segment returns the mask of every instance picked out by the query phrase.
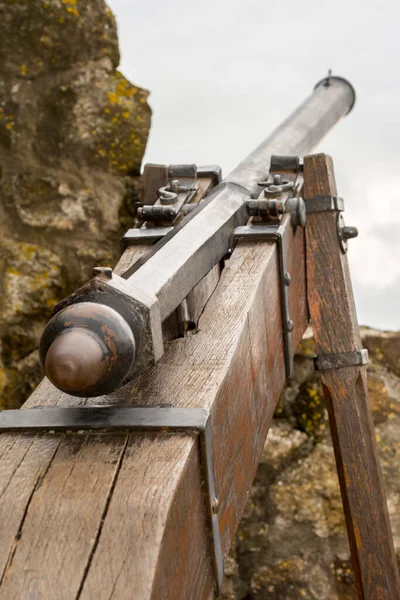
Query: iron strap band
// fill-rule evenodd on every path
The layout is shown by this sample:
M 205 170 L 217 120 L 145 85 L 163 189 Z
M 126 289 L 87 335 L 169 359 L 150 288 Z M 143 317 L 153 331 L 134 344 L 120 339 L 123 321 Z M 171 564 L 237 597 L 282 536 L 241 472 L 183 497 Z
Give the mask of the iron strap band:
M 288 215 L 276 224 L 262 225 L 251 225 L 236 227 L 231 236 L 230 246 L 233 248 L 237 240 L 243 239 L 249 241 L 267 241 L 277 242 L 280 293 L 281 313 L 283 331 L 284 353 L 286 377 L 290 377 L 293 372 L 293 353 L 292 332 L 294 328 L 294 323 L 290 316 L 290 309 L 289 288 L 291 280 L 287 264 L 287 256 L 288 252 L 287 247 L 287 232 L 291 223 L 289 215 Z
M 347 352 L 317 356 L 314 360 L 315 369 L 321 371 L 343 368 L 343 367 L 358 366 L 364 365 L 368 363 L 369 358 L 367 349 L 360 350 L 352 351 Z
M 306 211 L 308 214 L 317 212 L 336 211 L 340 212 L 344 211 L 344 203 L 343 198 L 337 196 L 331 195 L 319 195 L 312 198 L 304 199 L 306 207 Z
M 210 411 L 200 408 L 157 407 L 97 406 L 92 405 L 84 407 L 37 407 L 28 409 L 6 410 L 0 411 L 0 433 L 23 432 L 100 432 L 133 431 L 141 432 L 152 431 L 184 432 L 197 434 L 199 441 L 202 472 L 205 489 L 205 500 L 211 546 L 211 554 L 217 590 L 220 591 L 223 578 L 223 556 L 220 532 L 212 440 Z

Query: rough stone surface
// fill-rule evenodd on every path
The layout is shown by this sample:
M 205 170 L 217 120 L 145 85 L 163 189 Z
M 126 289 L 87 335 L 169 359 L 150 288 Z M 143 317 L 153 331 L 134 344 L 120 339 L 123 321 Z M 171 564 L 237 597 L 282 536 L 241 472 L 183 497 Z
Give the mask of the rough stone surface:
M 114 17 L 103 0 L 0 0 L 0 284 L 3 291 L 0 300 L 0 406 L 19 406 L 42 376 L 37 353 L 38 339 L 53 306 L 63 297 L 87 279 L 96 264 L 114 265 L 117 259 L 121 231 L 128 226 L 139 187 L 138 177 L 150 125 L 150 110 L 147 103 L 147 92 L 131 84 L 117 69 L 119 61 L 118 39 Z
M 314 374 L 312 358 L 314 350 L 312 337 L 309 333 L 303 341 L 296 357 L 295 373 L 282 394 L 235 544 L 227 562 L 222 600 L 357 600 L 341 499 L 323 394 L 318 374 Z M 362 332 L 364 347 L 368 348 L 371 360 L 368 369 L 370 395 L 396 550 L 400 555 L 400 334 L 377 331 L 365 328 Z

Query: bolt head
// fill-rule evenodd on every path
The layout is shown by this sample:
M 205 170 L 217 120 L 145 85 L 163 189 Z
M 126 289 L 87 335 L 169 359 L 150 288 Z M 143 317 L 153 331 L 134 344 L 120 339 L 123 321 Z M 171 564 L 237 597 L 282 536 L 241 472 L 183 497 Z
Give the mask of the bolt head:
M 214 514 L 218 514 L 219 508 L 219 503 L 217 498 L 213 498 L 212 503 L 212 513 Z
M 282 175 L 278 173 L 277 173 L 273 175 L 273 183 L 276 185 L 280 185 L 282 181 Z
M 358 236 L 358 230 L 356 227 L 352 226 L 344 226 L 342 234 L 344 239 L 346 240 L 350 239 L 355 238 Z
M 104 277 L 108 279 L 112 279 L 113 270 L 109 267 L 105 267 L 99 266 L 100 267 L 95 267 L 93 270 L 93 276 L 100 276 Z
M 292 332 L 294 328 L 294 324 L 293 320 L 289 319 L 287 322 L 287 330 L 290 332 Z
M 289 199 L 288 203 L 288 210 L 291 216 L 291 220 L 293 227 L 299 226 L 304 227 L 306 222 L 306 209 L 305 204 L 303 199 L 299 197 L 300 198 L 293 198 Z

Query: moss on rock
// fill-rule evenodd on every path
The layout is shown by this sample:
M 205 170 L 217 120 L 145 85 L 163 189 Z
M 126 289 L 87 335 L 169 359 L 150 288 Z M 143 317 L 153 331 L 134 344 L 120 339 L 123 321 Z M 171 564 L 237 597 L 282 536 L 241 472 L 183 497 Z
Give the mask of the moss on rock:
M 147 103 L 148 92 L 133 85 L 118 71 L 119 53 L 115 20 L 104 0 L 0 0 L 0 280 L 3 291 L 0 301 L 0 403 L 22 404 L 42 375 L 37 351 L 40 334 L 55 304 L 89 277 L 94 266 L 99 264 L 114 265 L 119 255 L 119 241 L 123 231 L 129 227 L 138 188 L 138 177 L 150 125 L 150 109 Z
M 328 417 L 324 399 L 323 389 L 319 377 L 315 376 L 312 380 L 307 381 L 302 384 L 300 388 L 299 393 L 293 406 L 293 412 L 298 428 L 316 441 L 320 441 L 325 435 L 328 429 Z
M 119 64 L 119 54 L 116 24 L 113 14 L 103 0 L 92 0 L 88 2 L 84 0 L 0 0 L 0 70 L 10 77 L 32 79 L 49 72 L 64 71 L 75 68 L 78 63 L 86 63 L 90 60 L 107 57 L 111 62 L 114 69 Z

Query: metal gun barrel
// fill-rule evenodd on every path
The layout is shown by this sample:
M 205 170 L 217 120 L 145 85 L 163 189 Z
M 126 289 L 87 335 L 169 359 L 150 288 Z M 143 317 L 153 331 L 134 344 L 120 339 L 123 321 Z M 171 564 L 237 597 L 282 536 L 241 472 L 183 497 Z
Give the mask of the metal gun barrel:
M 259 194 L 258 182 L 267 180 L 271 155 L 303 155 L 309 152 L 339 120 L 351 110 L 355 101 L 355 90 L 347 80 L 330 75 L 316 85 L 312 94 L 263 142 L 218 185 L 212 191 L 196 210 L 186 217 L 180 225 L 155 246 L 148 259 L 140 267 L 128 270 L 123 276 L 126 281 L 113 274 L 109 289 L 119 298 L 106 300 L 107 294 L 94 295 L 93 288 L 87 287 L 87 297 L 75 293 L 69 304 L 75 304 L 73 319 L 69 319 L 68 299 L 62 303 L 63 307 L 48 324 L 42 337 L 40 351 L 42 363 L 48 376 L 55 385 L 71 394 L 81 396 L 95 396 L 112 391 L 134 374 L 150 365 L 149 355 L 154 363 L 163 354 L 161 324 L 180 304 L 197 284 L 228 253 L 232 229 L 247 222 L 246 199 Z M 97 327 L 95 337 L 92 330 L 93 318 L 81 319 L 87 312 L 87 302 L 108 305 L 107 320 L 107 333 L 103 335 Z M 85 361 L 74 355 L 74 343 L 85 355 L 84 328 L 89 335 Z M 133 311 L 120 302 L 121 294 L 127 296 L 135 303 Z M 122 315 L 127 327 L 118 321 L 113 329 L 113 310 Z M 109 331 L 119 331 L 113 344 L 109 344 Z M 90 348 L 97 350 L 87 358 Z M 104 368 L 98 367 L 99 356 Z M 134 308 L 139 307 L 136 319 Z M 77 301 L 83 305 L 80 311 Z M 118 353 L 112 352 L 118 345 Z
M 329 76 L 316 85 L 312 94 L 280 125 L 243 161 L 231 172 L 225 180 L 245 187 L 253 193 L 257 192 L 259 181 L 264 180 L 268 174 L 268 166 L 270 162 L 271 155 L 297 155 L 302 156 L 306 154 L 319 143 L 329 130 L 344 116 L 350 112 L 354 105 L 356 96 L 353 86 L 344 78 L 333 76 Z
M 242 225 L 247 218 L 244 200 L 249 197 L 260 192 L 258 182 L 267 180 L 271 155 L 305 155 L 318 143 L 337 121 L 351 110 L 355 100 L 354 88 L 344 79 L 336 77 L 329 77 L 318 84 L 309 98 L 281 125 L 208 195 L 211 201 L 175 235 L 147 260 L 145 264 L 130 277 L 131 282 L 159 298 L 162 321 L 169 316 L 190 291 L 228 251 L 230 233 L 235 226 Z

